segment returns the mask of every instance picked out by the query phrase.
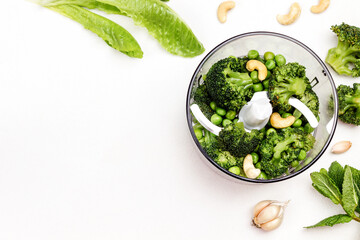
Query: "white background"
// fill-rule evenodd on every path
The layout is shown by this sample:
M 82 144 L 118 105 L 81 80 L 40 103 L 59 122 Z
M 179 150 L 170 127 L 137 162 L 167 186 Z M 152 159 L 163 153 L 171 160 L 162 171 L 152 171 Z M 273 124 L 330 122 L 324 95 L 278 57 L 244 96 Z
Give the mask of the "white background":
M 337 44 L 336 36 L 329 29 L 331 25 L 343 22 L 360 26 L 360 1 L 352 0 L 332 1 L 326 12 L 315 16 L 308 9 L 318 1 L 298 0 L 303 10 L 297 22 L 289 26 L 277 24 L 276 14 L 287 12 L 292 1 L 236 0 L 237 6 L 229 14 L 226 24 L 220 24 L 215 16 L 219 1 L 170 0 L 169 4 L 187 23 L 207 49 L 201 56 L 188 59 L 169 54 L 148 34 L 146 29 L 134 25 L 131 19 L 121 16 L 105 15 L 128 29 L 139 42 L 144 52 L 144 59 L 132 59 L 109 47 L 98 37 L 75 22 L 28 1 L 3 1 L 0 10 L 1 33 L 0 44 L 0 240 L 85 239 L 89 240 L 138 239 L 268 239 L 360 239 L 360 225 L 356 222 L 325 228 L 307 230 L 303 228 L 331 215 L 342 213 L 342 209 L 323 197 L 312 188 L 309 174 L 323 167 L 327 169 L 333 160 L 360 168 L 359 128 L 339 123 L 331 145 L 340 140 L 351 140 L 354 146 L 343 155 L 332 155 L 329 149 L 309 170 L 287 181 L 273 184 L 253 185 L 232 182 L 223 178 L 207 167 L 193 141 L 186 123 L 185 102 L 188 85 L 195 68 L 207 52 L 225 39 L 244 32 L 262 30 L 279 32 L 300 40 L 324 59 L 328 50 Z M 280 228 L 272 232 L 264 232 L 251 226 L 252 207 L 259 201 L 264 199 L 291 200 Z M 351 84 L 360 80 L 337 76 L 331 69 L 336 84 Z

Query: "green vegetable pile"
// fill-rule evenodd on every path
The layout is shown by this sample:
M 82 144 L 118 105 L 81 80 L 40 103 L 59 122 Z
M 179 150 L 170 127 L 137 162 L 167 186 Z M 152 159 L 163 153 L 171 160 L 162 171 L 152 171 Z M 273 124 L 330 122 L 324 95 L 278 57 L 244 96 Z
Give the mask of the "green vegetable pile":
M 33 0 L 41 5 L 57 12 L 81 24 L 87 29 L 95 33 L 105 41 L 108 45 L 121 52 L 131 57 L 142 58 L 143 53 L 138 43 L 130 33 L 118 24 L 108 19 L 90 11 L 87 9 L 96 9 L 109 14 L 117 14 L 126 16 L 132 18 L 135 24 L 145 27 L 154 38 L 158 40 L 162 47 L 170 53 L 184 57 L 194 57 L 204 52 L 204 47 L 198 40 L 189 27 L 168 5 L 159 0 Z
M 277 178 L 289 173 L 306 162 L 307 152 L 313 148 L 316 139 L 311 134 L 314 130 L 302 115 L 288 103 L 289 97 L 296 97 L 306 105 L 318 118 L 319 114 L 319 100 L 312 88 L 309 80 L 306 76 L 305 67 L 297 63 L 286 63 L 285 57 L 280 54 L 276 55 L 271 52 L 265 52 L 262 58 L 257 50 L 250 50 L 246 57 L 237 57 L 231 56 L 220 60 L 211 66 L 207 74 L 203 77 L 204 81 L 193 92 L 193 99 L 207 118 L 215 125 L 223 127 L 218 136 L 206 131 L 194 118 L 194 132 L 201 145 L 208 155 L 221 167 L 235 174 L 246 177 L 243 171 L 243 162 L 246 155 L 251 153 L 255 167 L 262 170 L 258 178 L 263 179 Z M 266 127 L 260 130 L 245 131 L 243 123 L 238 121 L 237 115 L 239 111 L 252 97 L 254 93 L 264 90 L 268 90 L 274 112 L 279 112 L 283 118 L 293 115 L 297 120 L 289 127 L 278 129 L 273 128 L 269 122 Z M 248 71 L 246 67 L 247 62 L 253 59 L 257 60 L 265 64 L 268 72 L 266 79 L 260 83 L 257 70 Z
M 323 226 L 332 226 L 336 224 L 345 223 L 349 222 L 353 220 L 360 222 L 360 171 L 347 165 L 343 167 L 336 161 L 331 164 L 328 171 L 326 169 L 322 169 L 318 172 L 311 173 L 312 184 L 315 189 L 320 193 L 331 200 L 335 204 L 340 204 L 345 212 L 344 214 L 338 214 L 327 218 L 314 225 L 305 228 L 311 228 Z

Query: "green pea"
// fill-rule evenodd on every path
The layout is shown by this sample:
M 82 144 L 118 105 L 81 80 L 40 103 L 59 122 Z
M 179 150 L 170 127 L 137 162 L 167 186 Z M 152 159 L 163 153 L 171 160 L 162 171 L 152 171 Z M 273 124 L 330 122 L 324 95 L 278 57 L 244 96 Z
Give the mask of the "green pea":
M 301 126 L 302 124 L 302 120 L 300 119 L 296 119 L 294 123 L 292 125 L 293 127 L 297 127 L 296 128 Z
M 235 124 L 240 120 L 237 118 L 235 118 L 233 121 L 234 125 Z
M 228 119 L 224 119 L 222 122 L 223 127 L 225 127 L 227 125 L 232 123 L 232 121 Z
M 291 113 L 283 113 L 282 116 L 282 118 L 285 118 L 289 116 L 293 116 L 292 115 Z
M 210 108 L 215 111 L 216 107 L 216 103 L 214 102 L 210 102 Z
M 307 154 L 306 155 L 306 151 L 305 150 L 301 150 L 298 156 L 298 158 L 300 161 L 305 159 Z
M 306 123 L 304 127 L 304 131 L 308 133 L 312 133 L 314 131 L 314 127 L 313 129 L 309 123 Z
M 234 120 L 236 116 L 236 112 L 232 110 L 230 110 L 226 113 L 225 117 L 230 120 Z
M 250 78 L 254 81 L 258 81 L 258 71 L 255 70 L 250 73 Z
M 253 84 L 253 88 L 255 92 L 259 92 L 263 90 L 263 86 L 262 83 L 255 83 L 257 84 Z
M 268 136 L 273 133 L 276 133 L 276 130 L 273 128 L 269 128 L 266 132 L 266 136 Z
M 275 58 L 275 54 L 272 52 L 268 52 L 270 51 L 266 52 L 265 51 L 264 58 L 266 61 L 269 60 L 273 60 Z
M 268 179 L 267 175 L 265 173 L 261 171 L 261 172 L 257 178 L 258 179 Z
M 240 171 L 241 172 L 239 167 L 238 166 L 235 166 L 231 167 L 227 170 L 230 172 L 237 175 L 240 175 Z
M 223 116 L 227 115 L 226 114 L 226 110 L 222 108 L 218 107 L 216 107 L 215 111 L 218 115 Z
M 297 167 L 299 164 L 300 163 L 296 160 L 292 162 L 291 163 L 292 168 L 293 167 Z
M 285 65 L 286 61 L 285 57 L 283 55 L 279 54 L 278 53 L 275 57 L 276 64 L 279 66 Z
M 250 50 L 248 53 L 248 58 L 251 59 L 255 59 L 259 57 L 259 52 L 256 50 Z
M 258 162 L 255 164 L 255 168 L 261 169 L 261 164 L 262 163 Z
M 274 60 L 268 60 L 265 62 L 265 66 L 266 66 L 268 70 L 270 70 L 274 69 L 276 65 Z
M 198 140 L 202 138 L 203 136 L 203 131 L 201 129 L 197 128 L 198 129 L 194 129 L 194 132 Z
M 255 152 L 251 153 L 251 154 L 253 162 L 253 164 L 256 164 L 259 160 L 259 155 L 256 153 Z
M 262 82 L 264 89 L 268 89 L 269 87 L 269 80 L 266 80 L 262 81 Z
M 211 117 L 210 121 L 214 124 L 216 125 L 220 125 L 222 121 L 222 117 L 217 114 L 213 114 Z

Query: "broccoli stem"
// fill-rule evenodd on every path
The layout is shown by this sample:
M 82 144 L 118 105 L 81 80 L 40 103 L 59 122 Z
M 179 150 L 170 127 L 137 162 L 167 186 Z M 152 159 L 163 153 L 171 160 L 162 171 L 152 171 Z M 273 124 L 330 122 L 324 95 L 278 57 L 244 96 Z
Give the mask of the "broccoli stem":
M 352 69 L 348 66 L 352 63 L 357 62 L 357 58 L 352 54 L 359 52 L 359 48 L 350 46 L 347 42 L 339 41 L 337 47 L 330 49 L 326 58 L 325 61 L 337 72 L 348 75 L 352 75 Z

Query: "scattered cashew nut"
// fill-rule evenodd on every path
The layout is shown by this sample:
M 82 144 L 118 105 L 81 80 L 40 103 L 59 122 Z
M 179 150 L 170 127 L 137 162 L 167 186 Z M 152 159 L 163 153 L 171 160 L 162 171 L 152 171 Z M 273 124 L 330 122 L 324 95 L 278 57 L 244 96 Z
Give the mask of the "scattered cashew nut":
M 261 171 L 260 169 L 255 168 L 253 164 L 253 160 L 251 154 L 248 154 L 245 158 L 243 164 L 243 169 L 245 173 L 245 175 L 249 178 L 254 179 L 260 175 Z
M 225 23 L 227 19 L 227 12 L 231 9 L 235 7 L 235 2 L 233 1 L 226 1 L 224 2 L 223 2 L 219 5 L 217 13 L 218 18 L 221 23 Z
M 314 13 L 320 13 L 326 10 L 328 7 L 330 3 L 330 0 L 320 0 L 318 5 L 315 5 L 311 7 L 311 12 Z
M 292 115 L 285 118 L 282 118 L 279 113 L 275 112 L 270 116 L 270 122 L 273 127 L 278 129 L 285 128 L 290 126 L 295 122 L 296 118 L 293 116 Z
M 277 15 L 277 20 L 280 24 L 284 25 L 288 25 L 294 22 L 299 17 L 301 12 L 301 8 L 299 4 L 296 2 L 290 6 L 290 10 L 288 14 L 284 15 Z
M 267 69 L 265 65 L 261 62 L 257 60 L 249 60 L 246 65 L 246 69 L 251 72 L 252 71 L 254 71 L 256 69 L 258 72 L 258 79 L 261 81 L 265 80 L 265 79 L 267 75 Z

